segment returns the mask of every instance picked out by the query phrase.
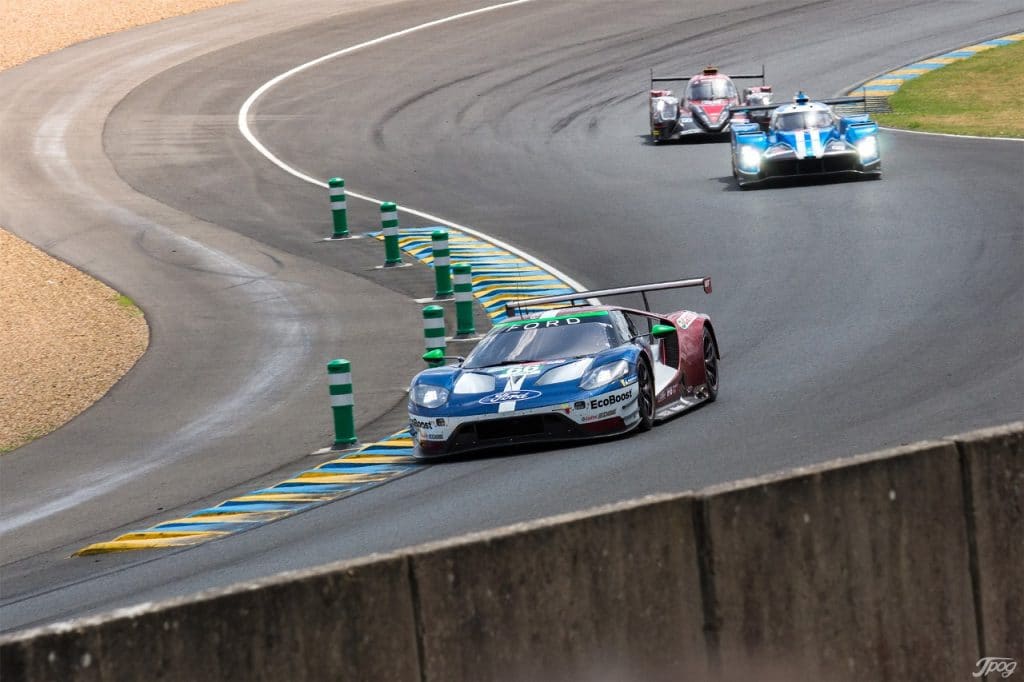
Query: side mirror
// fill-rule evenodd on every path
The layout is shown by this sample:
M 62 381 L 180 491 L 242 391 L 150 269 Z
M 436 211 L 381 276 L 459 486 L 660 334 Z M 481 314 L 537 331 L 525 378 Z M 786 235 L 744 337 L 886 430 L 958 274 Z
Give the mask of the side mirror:
M 668 337 L 676 333 L 676 329 L 673 325 L 656 324 L 652 327 L 651 334 L 652 336 L 659 339 Z
M 425 352 L 421 357 L 429 366 L 434 367 L 442 365 L 444 361 L 444 351 L 441 349 L 432 349 L 432 350 Z
M 445 360 L 453 360 L 460 364 L 466 359 L 461 356 L 446 356 L 443 349 L 437 348 L 426 352 L 421 357 L 426 363 L 432 367 L 437 367 L 442 365 Z

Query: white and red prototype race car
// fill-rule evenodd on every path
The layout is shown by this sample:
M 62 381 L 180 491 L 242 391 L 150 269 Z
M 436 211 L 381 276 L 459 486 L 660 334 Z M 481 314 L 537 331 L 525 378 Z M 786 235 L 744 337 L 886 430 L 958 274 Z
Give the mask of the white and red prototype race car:
M 691 76 L 654 77 L 652 69 L 649 108 L 651 136 L 655 143 L 690 136 L 722 135 L 728 133 L 731 116 L 730 108 L 742 104 L 748 106 L 759 106 L 770 105 L 772 88 L 764 83 L 764 67 L 758 75 L 723 75 L 715 66 L 706 66 L 701 73 Z M 686 85 L 681 99 L 674 95 L 672 90 L 655 88 L 656 82 L 684 81 Z M 733 80 L 761 79 L 762 85 L 744 88 L 742 101 Z

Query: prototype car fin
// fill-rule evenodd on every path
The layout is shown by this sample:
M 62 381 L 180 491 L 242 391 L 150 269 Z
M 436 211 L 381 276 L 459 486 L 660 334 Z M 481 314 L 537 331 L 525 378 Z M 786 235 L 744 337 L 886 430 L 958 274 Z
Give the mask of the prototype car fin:
M 683 81 L 689 81 L 694 77 L 693 75 L 683 76 L 655 77 L 651 68 L 650 73 L 650 80 L 653 88 L 653 83 L 658 82 Z M 726 74 L 727 77 L 734 80 L 745 79 L 760 79 L 764 85 L 765 81 L 765 68 L 763 63 L 760 74 L 742 74 L 736 75 L 730 74 Z M 704 67 L 701 75 L 710 75 L 719 73 L 716 67 Z
M 790 101 L 780 101 L 780 102 L 763 105 L 754 105 L 756 106 L 745 105 L 733 106 L 729 107 L 729 111 L 733 113 L 741 112 L 764 111 L 771 111 L 783 105 L 791 103 Z M 810 102 L 821 103 L 829 106 L 847 104 L 866 103 L 867 99 L 863 96 L 858 97 L 852 96 L 850 97 L 841 97 L 825 99 L 814 99 L 806 98 Z

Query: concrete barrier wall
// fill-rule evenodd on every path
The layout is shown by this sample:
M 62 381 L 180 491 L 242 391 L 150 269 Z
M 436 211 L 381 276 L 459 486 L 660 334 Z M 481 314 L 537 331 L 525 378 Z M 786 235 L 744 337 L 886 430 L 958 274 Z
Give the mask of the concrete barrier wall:
M 532 682 L 540 680 L 680 680 L 686 672 L 700 680 L 707 677 L 702 628 L 701 592 L 692 519 L 692 497 L 675 496 L 606 508 L 597 513 L 567 516 L 553 524 L 521 526 L 468 543 L 460 541 L 429 547 L 412 555 L 413 574 L 420 607 L 424 681 L 497 680 L 504 682 Z
M 90 618 L 0 642 L 0 681 L 107 682 L 146 681 L 200 682 L 205 680 L 256 681 L 377 680 L 420 682 L 407 558 L 399 556 L 299 572 L 203 595 L 125 611 L 110 617 Z
M 703 501 L 711 546 L 721 671 L 731 673 L 766 666 L 807 680 L 944 680 L 960 668 L 968 679 L 978 657 L 958 451 L 953 443 L 944 442 L 899 449 L 803 470 L 797 476 L 712 489 Z
M 969 679 L 981 655 L 1024 658 L 1020 635 L 1024 630 L 1024 422 L 1006 427 L 854 458 L 688 494 L 659 496 L 420 547 L 398 554 L 323 567 L 237 587 L 0 638 L 0 680 L 26 680 L 384 680 L 429 682 L 559 680 L 815 680 L 832 681 Z
M 1024 427 L 1012 426 L 969 433 L 955 439 L 963 456 L 965 488 L 967 495 L 969 525 L 974 541 L 975 585 L 980 614 L 978 636 L 985 656 L 1016 657 L 1020 665 L 1024 665 L 1024 552 Z

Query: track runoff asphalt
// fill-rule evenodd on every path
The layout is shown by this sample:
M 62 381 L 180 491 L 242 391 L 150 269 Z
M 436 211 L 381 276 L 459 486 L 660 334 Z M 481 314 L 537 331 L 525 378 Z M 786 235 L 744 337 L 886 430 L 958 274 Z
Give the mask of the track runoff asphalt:
M 702 3 L 529 3 L 418 32 L 311 68 L 271 90 L 253 111 L 253 130 L 276 155 L 315 178 L 343 174 L 351 187 L 472 226 L 532 252 L 590 286 L 602 287 L 710 273 L 715 294 L 658 295 L 655 307 L 701 309 L 713 315 L 723 348 L 723 384 L 719 402 L 669 422 L 638 438 L 480 458 L 431 467 L 382 487 L 243 534 L 183 551 L 66 561 L 52 545 L 26 549 L 23 560 L 5 566 L 4 629 L 132 603 L 649 493 L 686 489 L 1018 418 L 1023 389 L 1021 364 L 1021 143 L 882 133 L 884 177 L 880 182 L 813 183 L 737 193 L 722 142 L 651 146 L 646 137 L 647 68 L 686 74 L 712 62 L 729 71 L 764 64 L 780 98 L 798 89 L 829 97 L 875 73 L 1024 24 L 1024 10 L 1012 2 L 965 5 L 802 6 L 798 3 L 726 4 L 710 14 Z M 236 44 L 198 56 L 168 57 L 105 118 L 104 149 L 117 173 L 139 193 L 286 257 L 338 272 L 356 263 L 315 243 L 323 224 L 320 192 L 276 171 L 246 146 L 231 123 L 238 106 L 260 84 L 297 64 L 399 28 L 481 5 L 467 2 L 399 3 L 288 29 L 248 24 L 242 14 L 213 14 L 174 25 L 225 32 L 215 44 Z M 153 29 L 146 37 L 149 51 L 179 47 L 185 33 Z M 108 513 L 129 525 L 141 525 L 111 496 Z M 194 400 L 183 387 L 171 387 L 164 405 Z M 353 220 L 372 221 L 375 207 L 366 205 Z M 185 504 L 190 491 L 177 489 L 169 497 Z

